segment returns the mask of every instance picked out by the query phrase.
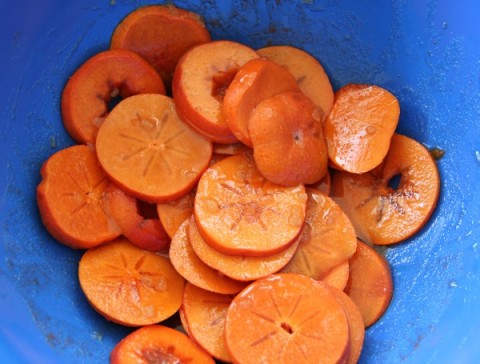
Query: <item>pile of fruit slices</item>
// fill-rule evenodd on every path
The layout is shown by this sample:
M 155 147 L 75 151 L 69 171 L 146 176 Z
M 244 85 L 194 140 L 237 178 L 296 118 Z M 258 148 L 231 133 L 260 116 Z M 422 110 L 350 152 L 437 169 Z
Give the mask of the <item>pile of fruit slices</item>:
M 171 6 L 154 5 L 138 8 L 121 21 L 112 34 L 111 48 L 88 59 L 68 80 L 61 99 L 63 125 L 77 144 L 54 153 L 42 166 L 37 198 L 42 221 L 53 237 L 69 247 L 86 250 L 79 263 L 78 279 L 88 301 L 98 313 L 114 323 L 138 328 L 116 345 L 111 354 L 111 363 L 152 362 L 180 362 L 289 363 L 294 362 L 355 363 L 360 358 L 366 329 L 381 317 L 391 301 L 393 287 L 389 264 L 372 246 L 395 244 L 413 236 L 427 222 L 437 204 L 440 182 L 437 167 L 428 150 L 413 139 L 395 133 L 401 111 L 397 99 L 389 91 L 375 85 L 349 84 L 334 92 L 323 67 L 312 55 L 292 46 L 270 46 L 257 50 L 229 40 L 212 40 L 199 15 Z M 161 323 L 179 313 L 185 334 Z M 391 181 L 400 176 L 400 182 L 394 186 Z

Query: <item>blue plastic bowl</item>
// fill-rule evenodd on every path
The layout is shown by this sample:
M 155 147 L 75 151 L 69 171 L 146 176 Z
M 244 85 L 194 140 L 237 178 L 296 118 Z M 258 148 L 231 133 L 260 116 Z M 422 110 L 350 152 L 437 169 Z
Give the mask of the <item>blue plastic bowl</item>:
M 310 52 L 322 62 L 336 89 L 349 82 L 378 84 L 397 95 L 401 105 L 399 132 L 412 137 L 428 146 L 442 148 L 446 153 L 438 163 L 442 181 L 442 188 L 438 207 L 426 227 L 408 243 L 389 248 L 386 255 L 392 266 L 395 290 L 390 308 L 378 323 L 367 332 L 361 363 L 472 363 L 480 361 L 480 127 L 480 29 L 478 25 L 479 3 L 475 0 L 456 2 L 446 0 L 342 1 L 299 0 L 295 1 L 173 1 L 177 5 L 202 14 L 214 38 L 236 40 L 257 48 L 271 44 L 292 44 Z M 124 15 L 148 1 L 99 1 L 24 0 L 0 3 L 1 88 L 0 161 L 0 363 L 106 363 L 111 349 L 129 330 L 108 322 L 91 309 L 80 291 L 77 279 L 77 264 L 81 254 L 55 242 L 41 225 L 35 199 L 41 164 L 53 153 L 73 143 L 62 127 L 59 109 L 61 91 L 69 75 L 92 54 L 108 48 L 111 32 Z

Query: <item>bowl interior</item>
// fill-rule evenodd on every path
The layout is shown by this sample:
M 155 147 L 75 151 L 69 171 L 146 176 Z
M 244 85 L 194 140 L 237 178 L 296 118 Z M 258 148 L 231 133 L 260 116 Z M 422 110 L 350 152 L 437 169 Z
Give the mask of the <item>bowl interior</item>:
M 395 290 L 390 308 L 378 323 L 368 330 L 361 363 L 423 362 L 469 362 L 480 355 L 477 339 L 480 332 L 479 276 L 480 227 L 480 29 L 477 24 L 480 5 L 473 0 L 462 2 L 462 7 L 448 1 L 372 1 L 367 4 L 354 1 L 205 1 L 173 1 L 177 6 L 197 12 L 203 16 L 213 38 L 235 40 L 257 48 L 273 44 L 290 44 L 306 50 L 319 59 L 325 68 L 335 89 L 352 82 L 377 84 L 391 91 L 400 100 L 401 114 L 398 132 L 414 138 L 430 148 L 439 147 L 446 153 L 438 162 L 442 183 L 439 204 L 428 225 L 409 242 L 386 249 L 386 255 L 392 266 Z M 2 122 L 0 129 L 0 287 L 0 358 L 5 362 L 107 362 L 110 349 L 131 330 L 109 323 L 91 309 L 80 290 L 77 278 L 77 265 L 81 254 L 55 242 L 42 226 L 35 201 L 35 189 L 40 180 L 39 169 L 48 156 L 73 143 L 63 128 L 59 110 L 60 95 L 66 81 L 75 69 L 96 52 L 107 49 L 112 30 L 127 13 L 147 2 L 114 0 L 100 4 L 92 0 L 65 4 L 59 0 L 28 1 L 0 5 L 0 17 L 5 29 L 0 33 Z

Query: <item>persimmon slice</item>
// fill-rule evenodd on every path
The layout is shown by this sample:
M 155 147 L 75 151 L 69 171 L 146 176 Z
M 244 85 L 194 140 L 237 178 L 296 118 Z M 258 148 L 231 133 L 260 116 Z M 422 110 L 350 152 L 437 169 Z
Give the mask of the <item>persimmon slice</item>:
M 345 289 L 349 276 L 349 264 L 348 260 L 344 261 L 344 262 L 333 268 L 318 279 L 320 280 L 328 284 L 328 285 L 343 291 Z
M 245 283 L 234 280 L 213 269 L 203 262 L 196 254 L 191 244 L 187 229 L 191 219 L 187 219 L 178 229 L 172 239 L 169 252 L 169 256 L 172 263 L 176 270 L 189 282 L 203 289 L 222 294 L 231 294 L 236 293 L 245 287 Z
M 398 123 L 400 111 L 399 103 L 395 96 L 386 90 L 378 86 L 362 84 L 348 84 L 335 93 L 335 100 L 332 110 L 325 120 L 324 131 L 327 144 L 329 158 L 337 168 L 353 173 L 363 173 L 371 170 L 380 164 L 389 150 L 390 142 Z
M 128 326 L 139 326 L 153 324 L 165 320 L 177 312 L 181 305 L 184 287 L 184 279 L 176 271 L 168 259 L 155 253 L 140 249 L 124 238 L 119 238 L 113 242 L 86 251 L 80 260 L 78 273 L 81 288 L 94 309 L 107 319 L 114 322 Z
M 156 213 L 156 205 L 148 204 L 131 196 L 127 195 L 124 191 L 112 184 L 111 184 L 105 193 L 106 205 L 109 213 L 113 218 L 121 230 L 123 235 L 132 243 L 142 249 L 153 251 L 161 251 L 167 249 L 170 243 L 170 239 L 162 225 Z
M 233 298 L 232 295 L 221 294 L 208 291 L 200 288 L 188 282 L 185 287 L 182 309 L 191 337 L 204 349 L 214 357 L 224 362 L 232 362 L 225 346 L 225 320 L 228 308 Z
M 253 111 L 260 102 L 270 97 L 283 92 L 295 90 L 299 90 L 295 79 L 287 69 L 263 58 L 256 58 L 244 64 L 238 71 L 226 90 L 223 102 L 223 113 L 228 126 L 237 139 L 248 146 L 252 147 L 252 143 L 249 134 L 248 128 L 249 120 Z
M 152 363 L 173 364 L 186 363 L 213 364 L 215 363 L 212 357 L 202 349 L 187 336 L 181 332 L 169 327 L 157 324 L 145 326 L 137 329 L 125 337 L 115 346 L 110 355 L 110 364 L 147 364 Z
M 320 180 L 312 184 L 309 184 L 308 187 L 314 188 L 328 196 L 330 195 L 331 187 L 331 173 L 329 169 L 327 169 L 327 172 L 324 177 Z
M 285 273 L 274 275 L 254 282 L 236 296 L 228 309 L 225 324 L 225 337 L 228 351 L 235 363 L 251 363 L 258 362 L 258 358 L 262 358 L 264 363 L 293 363 L 301 361 L 303 363 L 345 363 L 349 352 L 349 331 L 347 318 L 343 309 L 326 284 L 298 274 Z
M 59 242 L 72 248 L 85 249 L 93 247 L 112 240 L 119 236 L 121 232 L 115 221 L 107 211 L 103 196 L 110 183 L 108 177 L 102 169 L 94 151 L 85 145 L 78 145 L 69 147 L 57 152 L 48 158 L 41 168 L 42 179 L 37 188 L 37 202 L 43 224 L 53 237 Z
M 169 86 L 178 61 L 186 51 L 196 45 L 208 42 L 212 39 L 202 19 L 196 14 L 169 4 L 165 6 L 155 5 L 140 7 L 129 14 L 118 24 L 112 35 L 110 49 L 127 49 L 133 51 L 141 56 L 153 66 L 161 76 L 167 86 Z
M 362 315 L 355 303 L 350 297 L 341 290 L 333 287 L 329 287 L 337 300 L 341 305 L 344 310 L 348 320 L 350 335 L 350 352 L 347 364 L 356 364 L 361 354 L 365 337 L 365 327 Z
M 252 142 L 255 162 L 260 172 L 271 182 L 287 186 L 292 186 L 300 183 L 307 184 L 316 182 L 323 178 L 327 172 L 328 160 L 327 151 L 322 129 L 322 122 L 323 116 L 322 112 L 312 101 L 299 91 L 288 91 L 269 98 L 259 103 L 252 114 L 248 124 L 248 130 Z
M 342 172 L 335 172 L 332 184 L 332 196 L 350 218 L 358 236 L 363 240 L 374 244 L 385 245 L 401 242 L 417 233 L 427 222 L 435 208 L 438 199 L 440 187 L 440 179 L 436 164 L 425 147 L 414 140 L 399 134 L 395 134 L 392 139 L 391 147 L 383 163 L 377 168 L 371 172 L 359 175 Z M 391 181 L 399 176 L 400 180 L 396 187 Z
M 306 275 L 314 279 L 320 279 L 337 266 L 348 259 L 355 253 L 357 240 L 354 228 L 346 214 L 341 210 L 340 206 L 327 196 L 317 190 L 311 188 L 307 188 L 308 199 L 307 206 L 305 227 L 300 242 L 299 246 L 294 256 L 282 271 L 298 273 Z
M 286 68 L 294 77 L 301 91 L 317 105 L 321 108 L 325 116 L 329 114 L 332 108 L 334 100 L 334 92 L 328 76 L 325 71 L 322 65 L 315 57 L 301 49 L 287 45 L 278 45 L 274 46 L 268 46 L 257 50 L 258 54 Z
M 61 109 L 64 126 L 72 138 L 78 143 L 91 144 L 95 143 L 95 139 L 99 128 L 110 111 L 110 102 L 119 98 L 124 98 L 141 93 L 151 93 L 166 94 L 163 81 L 152 66 L 136 53 L 125 50 L 107 50 L 94 55 L 79 67 L 68 80 L 63 91 L 61 101 Z
M 224 40 L 217 40 L 197 46 L 188 51 L 180 60 L 175 70 L 172 87 L 173 95 L 179 116 L 193 128 L 215 142 L 222 143 L 232 143 L 238 141 L 227 125 L 223 113 L 223 100 L 226 90 L 240 67 L 250 60 L 258 57 L 257 53 L 251 48 L 236 42 Z
M 203 262 L 212 268 L 235 280 L 242 281 L 250 281 L 262 278 L 277 272 L 285 266 L 292 257 L 298 247 L 299 238 L 290 246 L 284 251 L 268 256 L 246 256 L 226 255 L 216 250 L 206 243 L 200 234 L 193 218 L 192 218 L 189 225 L 188 230 L 191 245 L 198 256 Z
M 173 238 L 178 229 L 185 220 L 189 219 L 193 212 L 193 208 L 196 191 L 195 187 L 188 193 L 176 200 L 164 203 L 157 204 L 157 213 L 162 224 L 168 235 Z
M 386 259 L 371 247 L 359 240 L 357 244 L 357 249 L 355 253 L 349 261 L 350 269 L 349 279 L 346 286 L 345 291 L 357 306 L 363 318 L 364 323 L 367 328 L 377 322 L 387 309 L 391 301 L 393 290 L 393 284 L 392 277 L 389 265 Z
M 284 250 L 295 241 L 304 225 L 307 196 L 303 185 L 298 185 L 291 187 L 286 187 L 274 184 L 265 179 L 258 171 L 253 161 L 244 156 L 231 156 L 208 168 L 199 180 L 194 206 L 194 213 L 196 224 L 201 234 L 208 244 L 224 254 L 237 255 L 260 256 L 272 255 Z
M 178 118 L 172 99 L 166 96 L 150 94 L 134 95 L 121 101 L 106 118 L 97 135 L 96 148 L 99 160 L 108 175 L 125 191 L 133 196 L 151 203 L 166 202 L 179 198 L 192 189 L 209 163 L 212 153 L 212 143 L 192 130 Z

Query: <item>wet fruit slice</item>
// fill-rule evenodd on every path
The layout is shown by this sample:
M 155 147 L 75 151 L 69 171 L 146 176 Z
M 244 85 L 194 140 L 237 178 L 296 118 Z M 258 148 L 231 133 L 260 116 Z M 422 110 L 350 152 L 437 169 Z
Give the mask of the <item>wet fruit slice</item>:
M 349 264 L 348 260 L 331 269 L 318 279 L 326 283 L 331 286 L 343 291 L 345 289 L 349 276 Z
M 377 168 L 371 172 L 359 175 L 342 172 L 334 173 L 332 185 L 332 196 L 350 218 L 358 236 L 363 240 L 370 243 L 384 245 L 400 242 L 412 236 L 421 229 L 430 217 L 437 203 L 440 187 L 439 173 L 436 164 L 425 147 L 414 140 L 396 133 L 392 139 L 391 147 L 383 163 Z
M 271 276 L 254 282 L 236 296 L 228 309 L 225 326 L 226 347 L 235 363 L 254 363 L 261 357 L 265 363 L 319 363 L 320 358 L 323 363 L 342 363 L 346 361 L 349 351 L 349 331 L 347 318 L 343 309 L 326 284 L 301 275 L 286 273 Z
M 189 235 L 192 246 L 199 258 L 206 264 L 216 270 L 233 279 L 241 281 L 249 281 L 262 278 L 269 275 L 277 272 L 287 264 L 294 254 L 298 246 L 299 238 L 284 251 L 268 256 L 241 256 L 223 254 L 207 244 L 200 234 L 196 226 L 193 217 L 188 228 Z
M 48 158 L 41 168 L 42 179 L 37 188 L 37 202 L 43 224 L 52 236 L 60 242 L 72 248 L 83 249 L 91 248 L 112 240 L 120 235 L 121 231 L 107 210 L 103 196 L 110 184 L 108 177 L 102 169 L 95 153 L 92 149 L 84 145 L 78 145 L 69 147 L 57 152 Z
M 214 359 L 184 334 L 174 329 L 161 325 L 149 325 L 135 330 L 124 338 L 115 346 L 110 355 L 110 364 L 144 364 L 151 363 L 174 364 L 185 363 L 214 364 Z
M 156 252 L 168 249 L 170 243 L 170 239 L 162 225 L 156 212 L 156 205 L 149 204 L 135 198 L 126 194 L 116 186 L 111 185 L 105 193 L 105 199 L 108 212 L 114 219 L 121 230 L 123 235 L 139 248 Z
M 96 143 L 97 154 L 101 164 L 109 176 L 125 191 L 133 196 L 151 203 L 166 202 L 178 199 L 192 189 L 209 163 L 212 153 L 212 143 L 191 129 L 178 118 L 172 98 L 162 95 L 144 94 L 133 96 L 120 102 L 108 116 L 99 130 Z
M 207 243 L 222 253 L 233 255 L 264 256 L 274 254 L 284 250 L 295 241 L 304 224 L 307 197 L 304 186 L 285 187 L 274 184 L 265 179 L 259 172 L 252 161 L 244 156 L 232 156 L 221 161 L 206 170 L 198 184 L 194 207 L 195 220 L 200 233 Z
M 164 320 L 173 315 L 181 307 L 184 287 L 184 280 L 176 271 L 168 259 L 155 253 L 140 249 L 124 238 L 119 238 L 113 242 L 89 250 L 84 253 L 80 261 L 78 274 L 81 288 L 93 308 L 108 320 L 128 326 L 139 326 L 153 324 Z
M 191 337 L 203 348 L 214 357 L 225 362 L 232 362 L 225 346 L 225 330 L 224 330 L 226 314 L 233 297 L 232 295 L 219 294 L 204 290 L 192 284 L 187 283 L 185 288 L 182 309 Z
M 170 86 L 173 73 L 180 57 L 188 50 L 196 45 L 209 42 L 211 37 L 202 20 L 197 14 L 179 8 L 170 4 L 165 6 L 160 5 L 144 6 L 140 7 L 129 14 L 118 24 L 113 33 L 111 40 L 111 49 L 127 49 L 135 52 L 148 61 L 159 73 L 167 86 Z
M 345 291 L 357 306 L 363 318 L 364 323 L 366 328 L 377 322 L 387 309 L 390 303 L 392 297 L 393 287 L 392 277 L 389 265 L 385 258 L 365 243 L 358 241 L 357 250 L 349 261 L 350 269 L 349 279 L 346 286 Z
M 314 279 L 320 279 L 340 264 L 346 261 L 355 253 L 357 241 L 354 229 L 348 217 L 332 199 L 320 192 L 311 188 L 307 188 L 308 200 L 307 204 L 306 221 L 299 247 L 293 258 L 282 271 L 298 273 L 306 275 Z
M 110 102 L 141 93 L 154 93 L 165 94 L 165 89 L 161 78 L 152 66 L 136 53 L 125 50 L 108 50 L 96 54 L 90 58 L 77 69 L 69 79 L 62 93 L 61 106 L 63 124 L 70 135 L 77 143 L 91 144 L 95 143 L 95 139 L 99 128 L 110 111 Z
M 181 58 L 175 70 L 172 87 L 173 95 L 179 116 L 193 128 L 215 142 L 224 143 L 230 143 L 237 142 L 236 138 L 227 126 L 223 113 L 223 100 L 226 90 L 240 67 L 250 60 L 258 57 L 257 53 L 252 49 L 242 44 L 233 41 L 219 40 L 194 47 Z
M 292 186 L 298 184 L 308 184 L 316 182 L 323 178 L 327 172 L 328 160 L 327 151 L 322 129 L 322 111 L 309 99 L 299 91 L 288 91 L 266 99 L 258 104 L 249 120 L 248 128 L 253 147 L 255 163 L 258 169 L 266 179 L 274 183 L 287 186 Z
M 245 283 L 234 280 L 213 269 L 203 262 L 197 255 L 191 244 L 187 228 L 191 219 L 187 219 L 179 228 L 173 238 L 170 246 L 169 255 L 171 261 L 176 270 L 189 282 L 203 289 L 214 292 L 224 294 L 231 294 L 236 293 L 245 287 Z
M 195 187 L 188 193 L 179 199 L 170 202 L 157 204 L 157 212 L 160 220 L 168 235 L 172 238 L 180 226 L 185 220 L 189 219 L 193 212 L 193 208 L 196 191 Z
M 298 91 L 299 89 L 294 78 L 287 69 L 275 63 L 262 58 L 256 58 L 244 64 L 238 71 L 226 91 L 223 102 L 223 113 L 228 126 L 238 140 L 252 148 L 252 144 L 248 129 L 249 120 L 253 112 L 259 103 L 264 100 L 280 93 L 293 90 Z
M 400 111 L 399 103 L 395 96 L 386 90 L 378 86 L 361 84 L 348 84 L 336 92 L 334 105 L 324 124 L 324 133 L 327 144 L 329 158 L 336 167 L 352 173 L 363 173 L 371 170 L 380 164 L 389 150 L 390 142 L 398 123 Z
M 321 108 L 325 116 L 329 114 L 333 105 L 334 99 L 334 92 L 328 76 L 320 62 L 314 57 L 308 53 L 296 47 L 285 45 L 278 45 L 265 47 L 257 50 L 259 55 L 273 61 L 289 70 L 292 75 L 294 76 L 301 91 L 317 105 Z

